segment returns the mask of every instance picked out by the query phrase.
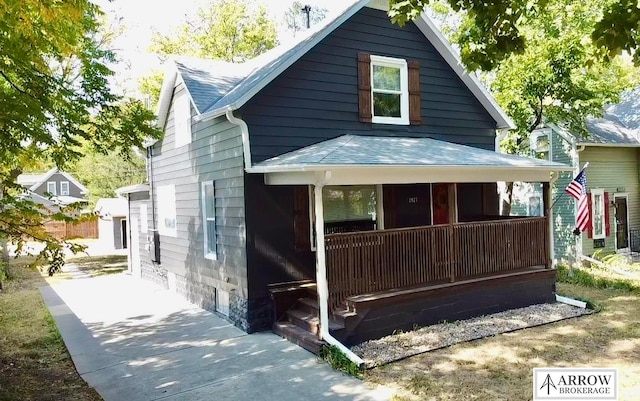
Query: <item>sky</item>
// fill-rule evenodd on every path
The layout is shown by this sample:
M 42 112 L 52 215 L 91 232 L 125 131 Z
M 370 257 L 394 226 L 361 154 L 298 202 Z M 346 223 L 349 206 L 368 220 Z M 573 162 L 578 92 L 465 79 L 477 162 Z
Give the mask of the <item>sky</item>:
M 169 1 L 147 0 L 92 0 L 106 13 L 109 21 L 115 23 L 123 29 L 122 34 L 113 42 L 112 46 L 119 56 L 120 63 L 112 68 L 116 71 L 116 78 L 115 85 L 126 94 L 132 94 L 137 86 L 137 79 L 147 73 L 150 69 L 159 67 L 159 59 L 148 51 L 153 30 L 166 34 L 170 33 L 187 20 L 189 16 L 194 16 L 199 9 L 213 0 L 175 0 Z M 282 26 L 285 11 L 294 0 L 262 0 L 262 4 L 266 4 L 271 16 L 280 25 L 280 32 L 283 32 Z M 344 7 L 344 0 L 310 0 L 303 3 L 312 5 L 319 4 L 331 12 Z

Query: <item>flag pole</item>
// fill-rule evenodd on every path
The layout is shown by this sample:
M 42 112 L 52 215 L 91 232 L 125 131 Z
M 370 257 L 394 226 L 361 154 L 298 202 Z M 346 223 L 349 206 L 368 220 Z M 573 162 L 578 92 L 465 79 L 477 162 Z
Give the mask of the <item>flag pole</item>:
M 581 244 L 582 238 L 582 232 L 579 233 L 581 234 L 575 236 L 575 262 L 576 264 L 581 263 L 581 254 L 582 248 Z M 573 264 L 571 264 L 569 268 L 569 277 L 573 277 L 574 274 L 573 269 Z M 590 162 L 586 162 L 585 164 L 576 176 L 576 177 L 581 173 L 588 167 L 589 163 Z M 576 217 L 577 219 L 577 214 Z

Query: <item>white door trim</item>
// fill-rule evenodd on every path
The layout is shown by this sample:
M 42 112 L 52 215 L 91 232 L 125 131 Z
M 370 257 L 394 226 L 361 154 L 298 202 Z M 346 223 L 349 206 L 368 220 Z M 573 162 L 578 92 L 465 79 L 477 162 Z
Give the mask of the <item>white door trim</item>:
M 629 214 L 629 195 L 627 192 L 615 193 L 614 192 L 613 197 L 614 206 L 616 198 L 625 198 L 626 200 L 625 204 L 627 209 L 626 213 L 627 241 L 627 248 L 618 249 L 617 242 L 617 236 L 618 232 L 617 227 L 617 220 L 615 208 L 614 211 L 615 229 L 614 238 L 614 244 L 616 252 L 628 252 L 630 249 Z

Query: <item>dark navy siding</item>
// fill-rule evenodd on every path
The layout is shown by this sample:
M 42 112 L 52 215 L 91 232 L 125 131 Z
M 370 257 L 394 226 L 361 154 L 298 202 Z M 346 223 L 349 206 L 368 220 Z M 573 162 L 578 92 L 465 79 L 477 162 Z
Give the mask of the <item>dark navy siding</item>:
M 328 36 L 242 107 L 240 114 L 249 126 L 252 159 L 254 163 L 319 142 L 349 133 L 366 135 L 428 137 L 493 150 L 496 123 L 466 86 L 414 24 L 410 23 L 403 28 L 391 24 L 384 11 L 364 8 Z M 358 52 L 420 61 L 421 71 L 422 107 L 423 125 L 409 126 L 360 123 L 358 113 L 357 56 Z

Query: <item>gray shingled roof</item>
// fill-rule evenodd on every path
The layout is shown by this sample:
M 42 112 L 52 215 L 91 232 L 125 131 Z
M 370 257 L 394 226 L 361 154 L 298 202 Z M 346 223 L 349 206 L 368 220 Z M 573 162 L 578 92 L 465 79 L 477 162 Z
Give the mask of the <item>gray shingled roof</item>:
M 578 143 L 591 144 L 636 145 L 640 145 L 640 87 L 623 94 L 620 103 L 608 106 L 605 110 L 604 115 L 600 118 L 591 118 L 586 121 L 587 129 L 590 135 L 588 139 L 579 139 Z
M 297 168 L 348 166 L 417 166 L 434 167 L 457 166 L 536 168 L 555 170 L 567 170 L 572 168 L 559 163 L 499 153 L 492 151 L 426 138 L 384 137 L 349 135 L 325 141 L 266 160 L 255 165 L 256 168 L 267 168 L 287 170 Z
M 297 37 L 274 48 L 257 57 L 242 63 L 229 63 L 218 61 L 182 57 L 174 60 L 179 72 L 200 114 L 222 109 L 233 105 L 281 66 L 287 64 L 292 60 L 296 60 L 308 50 L 306 45 L 314 45 L 317 38 L 326 36 L 334 23 L 339 24 L 369 1 L 366 0 L 351 0 L 344 3 L 349 5 L 345 13 L 337 13 L 322 20 L 309 30 L 299 33 Z
M 223 114 L 230 109 L 234 110 L 240 107 L 254 95 L 340 25 L 362 8 L 369 4 L 371 0 L 344 0 L 342 12 L 335 12 L 308 30 L 299 34 L 296 38 L 244 63 L 229 63 L 206 60 L 196 60 L 192 58 L 180 58 L 175 61 L 178 73 L 184 82 L 198 112 L 202 118 L 214 117 Z M 462 68 L 455 52 L 437 30 L 433 23 L 425 20 L 423 29 L 433 33 L 432 42 L 442 42 L 434 45 L 464 82 L 492 116 L 498 124 L 498 128 L 512 127 L 513 123 L 475 76 L 469 74 Z M 167 79 L 163 87 L 158 109 L 158 124 L 163 127 L 169 107 L 169 100 L 173 92 L 173 83 Z
M 236 64 L 222 61 L 201 59 L 185 57 L 178 57 L 174 61 L 178 70 L 193 101 L 198 113 L 203 113 L 212 105 L 219 101 L 246 77 L 251 70 L 246 64 Z

